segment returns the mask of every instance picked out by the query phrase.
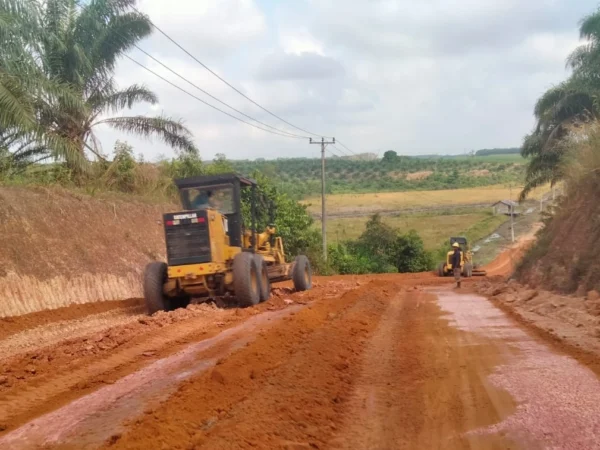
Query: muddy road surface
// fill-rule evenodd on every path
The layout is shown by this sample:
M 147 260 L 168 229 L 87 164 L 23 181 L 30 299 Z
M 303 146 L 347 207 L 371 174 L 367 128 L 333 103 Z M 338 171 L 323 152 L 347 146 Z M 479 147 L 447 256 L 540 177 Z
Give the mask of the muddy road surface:
M 57 311 L 54 316 L 39 314 L 0 323 L 0 448 L 5 449 L 430 449 L 600 449 L 600 381 L 593 371 L 529 332 L 483 297 L 452 288 L 451 280 L 420 274 L 326 278 L 318 279 L 314 290 L 300 294 L 280 287 L 270 302 L 248 309 L 221 309 L 208 305 L 195 305 L 183 310 L 146 317 L 136 301 L 84 308 Z

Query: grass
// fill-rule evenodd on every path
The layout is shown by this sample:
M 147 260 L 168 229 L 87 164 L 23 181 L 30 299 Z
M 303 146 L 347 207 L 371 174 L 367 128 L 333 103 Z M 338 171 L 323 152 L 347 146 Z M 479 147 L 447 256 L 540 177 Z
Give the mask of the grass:
M 504 215 L 495 216 L 486 211 L 480 211 L 461 214 L 438 215 L 430 214 L 414 214 L 399 216 L 389 216 L 381 218 L 384 222 L 404 233 L 413 229 L 417 231 L 423 240 L 427 250 L 436 250 L 447 241 L 451 235 L 465 235 L 469 238 L 470 242 L 474 242 L 490 234 L 508 218 Z M 358 238 L 365 228 L 368 217 L 333 218 L 328 221 L 327 237 L 330 243 Z M 321 222 L 317 221 L 316 226 L 321 227 Z
M 335 194 L 326 196 L 326 203 L 329 214 L 360 212 L 373 212 L 385 210 L 399 210 L 413 208 L 421 208 L 447 206 L 466 204 L 487 203 L 492 204 L 498 200 L 511 199 L 516 200 L 522 187 L 512 187 L 501 185 L 492 186 L 453 190 L 415 191 L 351 194 Z M 321 210 L 321 197 L 312 197 L 302 202 L 308 205 L 309 212 L 319 214 Z M 537 199 L 550 188 L 540 188 L 532 193 L 531 198 Z

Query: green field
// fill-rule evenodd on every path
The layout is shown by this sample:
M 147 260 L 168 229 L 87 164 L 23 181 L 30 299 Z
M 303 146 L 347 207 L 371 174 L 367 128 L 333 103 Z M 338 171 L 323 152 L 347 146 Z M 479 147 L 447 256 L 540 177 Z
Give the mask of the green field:
M 507 217 L 502 215 L 495 216 L 486 210 L 461 214 L 434 215 L 430 214 L 412 214 L 401 216 L 391 216 L 383 217 L 383 222 L 397 229 L 402 233 L 415 229 L 423 240 L 427 250 L 436 250 L 447 241 L 451 235 L 464 235 L 468 237 L 470 242 L 475 242 L 489 235 L 502 224 L 507 221 Z M 365 224 L 370 217 L 356 217 L 352 218 L 338 218 L 328 220 L 327 234 L 328 242 L 333 243 L 356 239 L 365 229 Z M 321 222 L 317 221 L 315 226 L 321 227 Z

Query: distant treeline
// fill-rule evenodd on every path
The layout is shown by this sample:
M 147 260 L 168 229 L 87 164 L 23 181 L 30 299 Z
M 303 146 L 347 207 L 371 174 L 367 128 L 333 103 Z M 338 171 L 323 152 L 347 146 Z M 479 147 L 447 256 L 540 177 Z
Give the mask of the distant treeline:
M 492 149 L 484 149 L 476 151 L 475 154 L 477 156 L 504 155 L 513 154 L 518 154 L 522 151 L 521 150 L 520 148 L 496 148 Z
M 454 189 L 475 187 L 505 183 L 521 183 L 524 176 L 524 160 L 519 156 L 503 155 L 484 157 L 465 156 L 448 158 L 421 158 L 402 156 L 393 151 L 387 151 L 381 160 L 354 160 L 338 158 L 328 159 L 326 164 L 327 176 L 326 193 L 342 193 L 423 190 Z M 294 199 L 301 199 L 319 194 L 321 190 L 321 161 L 316 158 L 291 158 L 287 159 L 246 161 L 235 160 L 230 162 L 236 172 L 249 175 L 257 171 L 263 174 L 273 181 L 279 189 Z

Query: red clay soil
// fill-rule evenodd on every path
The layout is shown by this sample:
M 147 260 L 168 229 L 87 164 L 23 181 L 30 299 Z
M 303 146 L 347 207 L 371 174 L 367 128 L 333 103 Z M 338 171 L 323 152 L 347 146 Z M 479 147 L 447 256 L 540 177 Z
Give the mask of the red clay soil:
M 339 282 L 333 281 L 322 287 L 318 286 L 309 292 L 292 294 L 290 290 L 285 288 L 275 289 L 270 301 L 253 308 L 239 309 L 219 309 L 209 305 L 196 305 L 169 313 L 157 313 L 151 318 L 142 313 L 132 313 L 130 308 L 124 308 L 120 311 L 96 314 L 70 321 L 58 321 L 47 324 L 44 315 L 35 315 L 22 323 L 30 323 L 34 325 L 31 330 L 23 330 L 0 341 L 0 348 L 4 349 L 0 356 L 0 431 L 13 429 L 23 422 L 78 398 L 185 347 L 191 343 L 207 339 L 220 333 L 224 330 L 262 312 L 287 308 L 289 303 L 300 304 L 331 295 L 335 296 L 356 286 L 355 282 Z M 81 308 L 68 309 L 74 316 L 83 310 L 97 311 L 97 306 L 81 304 Z M 55 327 L 59 328 L 60 334 L 56 343 L 48 345 L 47 339 L 55 337 Z M 83 329 L 83 334 L 75 338 L 69 337 L 75 327 Z M 115 314 L 122 314 L 124 318 L 123 324 L 115 325 Z
M 494 424 L 514 409 L 511 399 L 487 384 L 484 378 L 501 359 L 489 346 L 481 345 L 474 352 L 458 344 L 461 332 L 447 325 L 433 296 L 414 288 L 407 291 L 401 284 L 375 281 L 328 302 L 319 302 L 289 318 L 286 323 L 267 331 L 246 347 L 220 362 L 215 368 L 184 383 L 168 401 L 130 422 L 124 432 L 117 433 L 106 441 L 105 448 L 118 449 L 211 449 L 436 448 L 459 449 L 482 448 L 506 448 L 511 443 L 501 436 L 488 437 L 466 436 L 465 431 Z M 466 365 L 477 357 L 485 363 Z
M 5 356 L 0 356 L 0 449 L 56 448 L 73 449 L 315 449 L 469 449 L 544 448 L 543 439 L 563 438 L 544 431 L 543 424 L 532 426 L 538 443 L 522 440 L 523 426 L 533 420 L 523 408 L 529 394 L 518 389 L 531 378 L 532 366 L 526 364 L 515 380 L 510 369 L 505 378 L 493 383 L 503 368 L 518 366 L 532 345 L 551 371 L 555 366 L 593 392 L 596 380 L 563 358 L 556 361 L 544 343 L 531 342 L 526 333 L 485 300 L 468 294 L 475 279 L 467 281 L 460 294 L 450 289 L 454 280 L 429 273 L 317 278 L 314 290 L 295 294 L 285 285 L 275 290 L 272 300 L 249 309 L 219 309 L 210 305 L 193 305 L 186 309 L 148 317 L 128 307 L 91 314 L 52 322 L 28 318 L 31 328 L 24 327 L 0 341 Z M 490 267 L 493 274 L 506 275 L 511 271 L 514 258 L 509 255 Z M 556 402 L 569 390 L 557 381 L 553 386 Z M 586 427 L 596 410 L 590 405 L 580 417 Z M 557 410 L 557 403 L 542 404 L 544 414 Z M 571 422 L 577 414 L 564 418 Z
M 121 301 L 110 301 L 73 305 L 61 308 L 36 312 L 19 316 L 0 318 L 0 341 L 14 334 L 43 325 L 60 321 L 68 321 L 75 320 L 92 315 L 98 314 L 116 309 L 139 307 L 143 307 L 143 299 L 130 299 Z
M 533 226 L 531 231 L 527 234 L 520 237 L 518 241 L 509 248 L 501 253 L 490 263 L 484 267 L 489 277 L 496 276 L 508 276 L 513 272 L 517 264 L 522 258 L 527 249 L 532 245 L 535 239 L 535 235 L 542 225 L 538 224 Z

